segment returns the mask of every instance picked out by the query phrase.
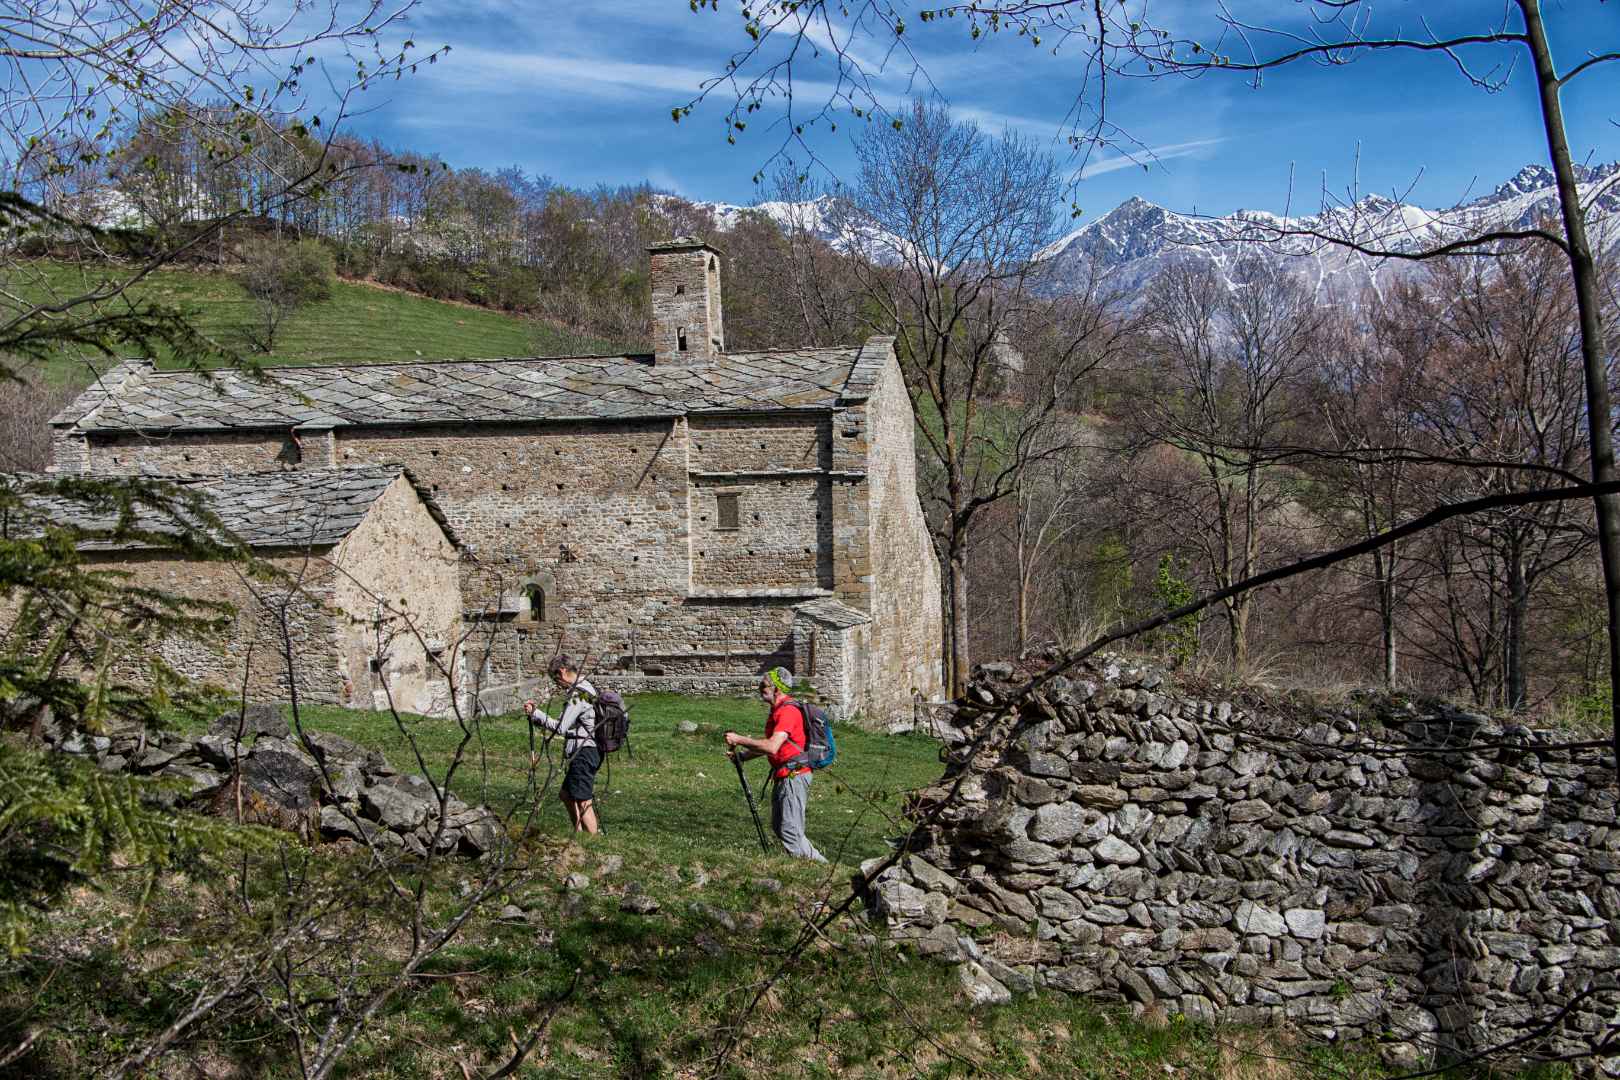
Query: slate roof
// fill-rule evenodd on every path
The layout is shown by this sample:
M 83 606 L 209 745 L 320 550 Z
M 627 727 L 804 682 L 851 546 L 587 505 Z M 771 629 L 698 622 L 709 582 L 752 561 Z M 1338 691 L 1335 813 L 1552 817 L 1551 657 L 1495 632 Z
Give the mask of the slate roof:
M 871 622 L 871 617 L 867 614 L 833 599 L 822 599 L 795 605 L 794 613 L 805 615 L 836 629 L 845 629 Z
M 289 470 L 207 477 L 142 477 L 142 481 L 166 480 L 200 495 L 227 530 L 251 548 L 330 547 L 340 542 L 357 527 L 383 491 L 403 474 L 408 478 L 452 543 L 460 544 L 440 509 L 401 465 Z M 33 528 L 12 520 L 7 527 L 13 536 L 37 532 L 42 522 L 104 533 L 117 527 L 117 510 L 93 511 L 83 502 L 48 493 L 23 495 L 28 515 L 36 519 Z M 169 516 L 146 511 L 137 514 L 136 528 L 176 536 L 184 526 Z M 152 546 L 140 541 L 89 538 L 78 545 L 85 549 L 128 549 Z M 0 481 L 21 488 L 32 477 L 0 477 Z
M 107 375 L 51 422 L 84 430 L 203 430 L 443 423 L 649 418 L 719 411 L 829 410 L 868 397 L 893 340 L 876 337 L 857 347 L 725 354 L 709 363 L 655 366 L 647 356 L 508 359 L 275 368 L 262 381 L 236 372 L 158 372 L 147 362 L 128 362 Z

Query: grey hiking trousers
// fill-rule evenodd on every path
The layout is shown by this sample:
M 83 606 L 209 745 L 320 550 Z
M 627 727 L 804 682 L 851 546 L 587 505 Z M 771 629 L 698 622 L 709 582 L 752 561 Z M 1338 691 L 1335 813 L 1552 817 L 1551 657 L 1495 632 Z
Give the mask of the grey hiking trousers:
M 774 780 L 772 803 L 772 828 L 789 855 L 819 862 L 827 861 L 810 842 L 805 832 L 805 823 L 808 795 L 812 775 L 808 772 Z

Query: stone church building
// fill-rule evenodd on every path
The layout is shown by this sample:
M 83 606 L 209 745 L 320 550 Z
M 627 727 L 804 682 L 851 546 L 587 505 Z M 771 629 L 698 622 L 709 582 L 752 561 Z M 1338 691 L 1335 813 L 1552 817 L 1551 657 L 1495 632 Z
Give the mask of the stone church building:
M 933 697 L 941 690 L 939 571 L 916 491 L 913 416 L 891 338 L 840 348 L 731 352 L 725 349 L 719 253 L 698 240 L 682 239 L 650 248 L 654 343 L 653 354 L 279 368 L 266 381 L 235 373 L 160 372 L 147 362 L 121 364 L 53 420 L 54 471 L 209 474 L 403 465 L 443 514 L 460 543 L 462 604 L 470 633 L 466 660 L 486 687 L 532 679 L 558 649 L 575 656 L 616 689 L 747 690 L 770 665 L 788 665 L 850 713 L 878 726 L 910 715 L 913 692 Z
M 150 538 L 211 529 L 211 524 L 139 510 L 134 518 L 138 533 L 119 538 L 117 509 L 100 510 L 58 496 L 21 494 L 19 514 L 0 514 L 0 536 L 36 536 L 49 524 L 85 530 L 77 546 L 87 569 L 123 574 L 130 586 L 232 605 L 236 617 L 219 635 L 203 639 L 153 630 L 144 646 L 178 673 L 265 702 L 289 697 L 280 615 L 285 610 L 290 636 L 298 643 L 292 659 L 299 695 L 307 701 L 435 715 L 452 713 L 452 696 L 466 681 L 454 668 L 462 618 L 458 541 L 439 510 L 398 465 L 338 470 L 279 470 L 177 479 L 259 563 L 252 573 L 236 562 L 206 560 Z M 150 685 L 152 672 L 134 656 L 121 659 L 115 674 L 134 685 Z M 17 617 L 18 603 L 0 603 L 0 626 Z M 0 484 L 14 485 L 28 477 L 0 474 Z

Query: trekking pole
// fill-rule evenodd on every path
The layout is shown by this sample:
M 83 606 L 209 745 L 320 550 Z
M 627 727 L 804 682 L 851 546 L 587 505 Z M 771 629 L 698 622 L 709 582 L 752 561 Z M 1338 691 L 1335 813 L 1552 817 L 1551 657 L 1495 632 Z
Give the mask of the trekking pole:
M 752 793 L 744 772 L 741 760 L 733 753 L 731 757 L 739 778 L 746 801 L 755 825 L 763 852 L 769 856 L 770 849 L 761 820 L 758 813 Z

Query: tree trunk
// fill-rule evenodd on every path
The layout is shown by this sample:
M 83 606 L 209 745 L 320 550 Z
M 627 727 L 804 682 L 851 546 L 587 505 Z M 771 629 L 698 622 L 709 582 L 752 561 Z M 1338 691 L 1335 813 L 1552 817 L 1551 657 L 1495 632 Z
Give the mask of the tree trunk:
M 955 699 L 967 690 L 969 661 L 966 535 L 953 536 L 949 555 L 950 599 L 948 617 L 948 652 L 946 670 L 949 697 Z
M 1235 675 L 1242 677 L 1248 673 L 1247 627 L 1250 610 L 1249 593 L 1245 593 L 1234 599 L 1230 610 L 1229 627 L 1231 636 L 1230 651 L 1232 669 Z
M 1522 560 L 1517 551 L 1509 552 L 1507 560 L 1507 575 L 1508 595 L 1505 614 L 1504 655 L 1504 672 L 1505 704 L 1512 712 L 1524 709 L 1527 694 L 1524 654 L 1525 626 L 1529 603 L 1528 590 L 1523 573 Z
M 1016 653 L 1021 659 L 1028 647 L 1028 599 L 1029 587 L 1028 554 L 1026 550 L 1025 531 L 1024 523 L 1020 521 L 1017 526 L 1016 547 L 1017 573 L 1016 596 Z
M 1542 116 L 1559 196 L 1579 318 L 1594 483 L 1611 483 L 1617 475 L 1610 426 L 1612 413 L 1604 354 L 1604 344 L 1595 267 L 1580 205 L 1560 102 L 1560 87 L 1541 16 L 1539 0 L 1517 0 L 1525 21 L 1527 42 L 1537 75 Z M 1607 495 L 1594 497 L 1608 621 L 1608 650 L 1613 751 L 1620 761 L 1620 499 Z
M 1383 680 L 1386 690 L 1393 691 L 1396 683 L 1398 658 L 1394 610 L 1393 583 L 1387 581 L 1380 583 L 1380 613 L 1383 653 Z
M 1387 558 L 1383 552 L 1375 552 L 1372 557 L 1381 633 L 1383 682 L 1386 691 L 1393 691 L 1397 674 L 1397 656 L 1395 625 L 1395 595 L 1394 582 L 1395 564 L 1392 549 Z M 1367 535 L 1374 535 L 1376 531 L 1364 509 L 1364 520 L 1368 521 Z

